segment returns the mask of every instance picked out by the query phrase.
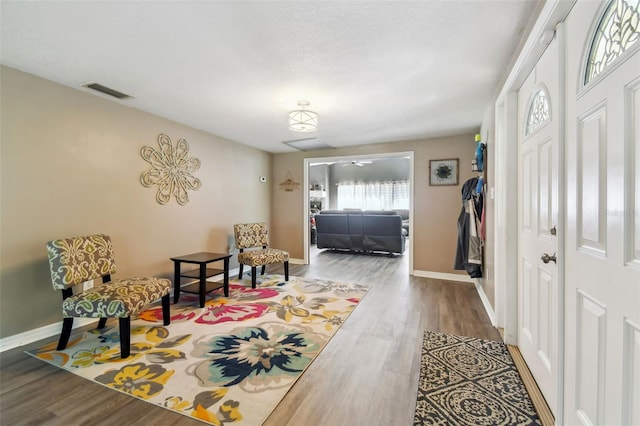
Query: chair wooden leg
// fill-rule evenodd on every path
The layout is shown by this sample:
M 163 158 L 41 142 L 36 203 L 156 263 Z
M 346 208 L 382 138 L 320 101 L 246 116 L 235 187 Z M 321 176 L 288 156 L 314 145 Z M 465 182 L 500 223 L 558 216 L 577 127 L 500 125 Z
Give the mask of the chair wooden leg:
M 130 316 L 125 318 L 119 318 L 119 330 L 120 336 L 121 354 L 121 358 L 128 358 L 130 354 Z
M 163 322 L 165 326 L 170 324 L 170 295 L 168 294 L 162 297 Z
M 256 283 L 257 267 L 253 266 L 252 269 L 252 288 L 256 289 Z
M 241 279 L 243 271 L 243 264 L 241 264 L 243 263 L 239 264 L 239 272 L 238 279 Z
M 289 279 L 289 262 L 287 261 L 285 262 L 284 263 L 285 281 L 288 281 Z
M 71 332 L 73 323 L 73 318 L 63 318 L 63 325 L 57 348 L 57 350 L 61 350 L 65 349 L 67 344 L 70 337 Z
M 102 329 L 106 326 L 107 318 L 105 317 L 101 318 L 100 319 L 97 328 L 98 329 Z
M 266 265 L 262 265 L 261 271 L 261 275 L 264 275 L 266 267 Z

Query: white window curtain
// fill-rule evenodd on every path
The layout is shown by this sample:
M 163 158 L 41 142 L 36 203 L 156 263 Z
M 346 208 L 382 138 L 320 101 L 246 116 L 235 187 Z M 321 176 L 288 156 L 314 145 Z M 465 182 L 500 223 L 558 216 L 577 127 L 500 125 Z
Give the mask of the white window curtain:
M 385 182 L 344 182 L 338 183 L 337 198 L 337 208 L 340 209 L 358 208 L 364 210 L 382 210 L 409 209 L 409 181 L 387 181 Z

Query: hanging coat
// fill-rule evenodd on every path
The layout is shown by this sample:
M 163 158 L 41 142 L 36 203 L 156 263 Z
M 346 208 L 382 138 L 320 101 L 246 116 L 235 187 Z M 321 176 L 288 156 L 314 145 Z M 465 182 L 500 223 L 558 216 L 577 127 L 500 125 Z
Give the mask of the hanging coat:
M 458 241 L 454 269 L 459 270 L 466 270 L 471 278 L 478 278 L 482 277 L 482 241 L 479 234 L 480 223 L 483 207 L 483 194 L 477 192 L 478 182 L 478 178 L 471 178 L 464 183 L 462 189 L 462 208 L 457 222 L 458 232 Z

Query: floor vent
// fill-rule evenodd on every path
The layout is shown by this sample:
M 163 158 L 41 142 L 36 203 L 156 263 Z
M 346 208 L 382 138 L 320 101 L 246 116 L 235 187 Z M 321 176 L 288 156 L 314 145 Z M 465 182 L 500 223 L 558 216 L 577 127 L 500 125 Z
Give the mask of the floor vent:
M 113 97 L 120 99 L 124 99 L 131 98 L 131 96 L 110 88 L 96 83 L 90 83 L 83 86 L 95 90 Z

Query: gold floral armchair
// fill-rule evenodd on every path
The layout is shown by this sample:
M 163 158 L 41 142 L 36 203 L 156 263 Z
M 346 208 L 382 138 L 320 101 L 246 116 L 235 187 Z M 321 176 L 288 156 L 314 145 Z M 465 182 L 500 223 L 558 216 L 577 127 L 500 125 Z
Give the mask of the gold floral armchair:
M 234 224 L 234 234 L 237 248 L 239 249 L 238 259 L 239 263 L 239 273 L 238 278 L 241 279 L 244 264 L 250 266 L 252 271 L 252 288 L 256 288 L 256 274 L 258 266 L 262 266 L 261 275 L 265 274 L 265 268 L 267 264 L 273 264 L 284 263 L 285 280 L 288 281 L 289 277 L 289 253 L 286 251 L 268 247 L 269 243 L 268 228 L 266 223 L 245 223 L 245 224 Z M 254 248 L 261 247 L 257 249 Z
M 170 324 L 170 301 L 171 281 L 163 278 L 139 277 L 115 280 L 111 280 L 111 274 L 116 273 L 116 268 L 111 239 L 106 235 L 99 234 L 87 236 L 55 240 L 47 243 L 47 248 L 53 288 L 62 291 L 63 326 L 58 345 L 58 350 L 65 349 L 71 333 L 74 317 L 99 318 L 98 329 L 104 328 L 108 317 L 119 318 L 121 357 L 126 359 L 130 353 L 130 317 L 157 299 L 162 299 L 163 317 L 164 326 Z M 90 289 L 82 291 L 82 283 L 102 277 L 103 284 L 99 284 Z M 72 290 L 77 287 L 76 294 Z

